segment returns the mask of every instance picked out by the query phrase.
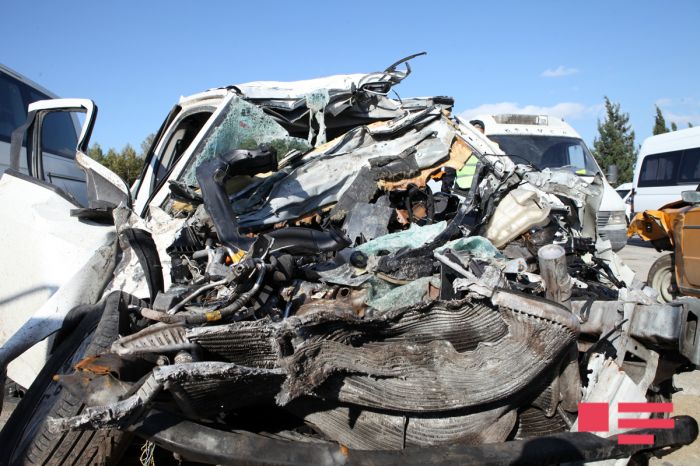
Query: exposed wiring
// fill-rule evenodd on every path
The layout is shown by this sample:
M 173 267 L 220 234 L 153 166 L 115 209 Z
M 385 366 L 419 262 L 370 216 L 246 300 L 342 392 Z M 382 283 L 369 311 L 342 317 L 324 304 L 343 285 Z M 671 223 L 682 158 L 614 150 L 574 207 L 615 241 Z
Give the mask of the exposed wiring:
M 214 288 L 218 286 L 225 285 L 228 281 L 228 279 L 221 279 L 221 280 L 204 285 L 196 290 L 186 297 L 180 302 L 167 311 L 167 314 L 172 315 L 178 312 L 186 304 L 199 295 L 203 292 Z

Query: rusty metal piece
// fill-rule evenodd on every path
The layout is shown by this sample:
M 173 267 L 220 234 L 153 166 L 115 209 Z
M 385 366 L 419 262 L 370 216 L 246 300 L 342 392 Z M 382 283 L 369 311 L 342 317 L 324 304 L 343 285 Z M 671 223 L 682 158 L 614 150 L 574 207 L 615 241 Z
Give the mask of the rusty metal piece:
M 430 300 L 435 300 L 439 299 L 440 294 L 441 290 L 439 286 L 434 286 L 432 282 L 428 282 L 428 291 L 427 295 Z
M 154 375 L 150 374 L 134 394 L 124 399 L 110 403 L 88 406 L 78 415 L 66 418 L 58 418 L 50 417 L 46 420 L 49 431 L 53 433 L 63 432 L 73 429 L 116 427 L 123 423 L 128 424 L 140 415 L 160 391 L 162 387 L 161 383 L 156 382 Z
M 408 225 L 412 222 L 410 222 L 410 218 L 407 210 L 403 209 L 396 209 L 396 215 L 398 223 L 402 225 Z
M 114 374 L 118 377 L 123 366 L 124 362 L 118 355 L 111 353 L 106 353 L 98 355 L 89 356 L 78 362 L 74 367 L 77 371 L 88 372 L 98 375 Z
M 116 402 L 130 390 L 131 385 L 121 381 L 115 377 L 110 373 L 103 373 L 99 374 L 87 371 L 82 371 L 71 374 L 63 375 L 55 375 L 53 379 L 62 385 L 65 389 L 88 406 L 102 406 Z

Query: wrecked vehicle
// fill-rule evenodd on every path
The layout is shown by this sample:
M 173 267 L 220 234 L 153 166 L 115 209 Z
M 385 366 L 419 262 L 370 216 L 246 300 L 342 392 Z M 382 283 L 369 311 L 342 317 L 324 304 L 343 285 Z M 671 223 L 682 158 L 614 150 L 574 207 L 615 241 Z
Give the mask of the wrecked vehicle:
M 149 153 L 144 173 L 131 193 L 114 175 L 84 155 L 95 109 L 90 101 L 41 103 L 29 110 L 28 135 L 39 135 L 42 111 L 84 108 L 88 113 L 76 159 L 87 174 L 89 205 L 80 207 L 39 181 L 8 171 L 0 181 L 0 195 L 36 192 L 30 212 L 43 222 L 25 222 L 26 238 L 35 238 L 48 221 L 72 227 L 56 228 L 56 241 L 68 242 L 82 228 L 89 230 L 70 262 L 75 271 L 56 292 L 4 342 L 0 354 L 3 368 L 32 346 L 53 334 L 41 351 L 51 354 L 34 378 L 27 363 L 13 372 L 32 384 L 0 434 L 1 464 L 117 464 L 131 445 L 140 444 L 148 457 L 156 445 L 186 460 L 212 464 L 542 464 L 624 458 L 688 444 L 697 437 L 697 423 L 688 416 L 675 416 L 673 428 L 632 431 L 654 435 L 654 444 L 631 445 L 618 442 L 617 403 L 670 400 L 673 373 L 693 369 L 700 359 L 695 326 L 700 307 L 694 298 L 658 305 L 654 295 L 612 251 L 609 241 L 596 239 L 596 213 L 603 192 L 600 176 L 588 183 L 569 171 L 539 170 L 486 150 L 485 136 L 452 117 L 450 97 L 392 99 L 387 94 L 411 72 L 406 58 L 380 73 L 348 75 L 292 83 L 258 82 L 218 89 L 182 99 L 164 122 Z M 580 402 L 610 402 L 610 432 L 578 432 L 577 413 Z M 457 193 L 445 180 L 446 168 L 459 169 L 474 156 L 476 163 L 471 188 Z M 39 271 L 57 263 L 36 254 L 26 256 Z M 4 306 L 38 296 L 26 292 Z M 651 413 L 630 413 L 633 418 L 646 419 Z M 49 248 L 46 254 L 70 253 Z
M 671 251 L 671 253 L 660 256 L 652 265 L 648 274 L 647 283 L 657 291 L 661 302 L 669 302 L 681 295 L 700 297 L 700 275 L 698 275 L 698 249 L 700 245 L 700 207 L 700 191 L 683 191 L 681 200 L 670 203 L 657 210 L 648 210 L 637 214 L 632 220 L 628 229 L 628 237 L 638 235 L 641 239 L 651 242 L 658 251 Z

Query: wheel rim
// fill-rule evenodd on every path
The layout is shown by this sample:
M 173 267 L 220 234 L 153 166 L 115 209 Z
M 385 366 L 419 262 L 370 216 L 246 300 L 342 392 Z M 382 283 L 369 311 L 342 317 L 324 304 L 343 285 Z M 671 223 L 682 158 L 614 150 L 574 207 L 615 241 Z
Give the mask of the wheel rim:
M 672 271 L 671 267 L 665 267 L 659 270 L 654 276 L 652 282 L 652 286 L 659 294 L 659 300 L 663 302 L 668 302 L 673 300 L 672 285 Z

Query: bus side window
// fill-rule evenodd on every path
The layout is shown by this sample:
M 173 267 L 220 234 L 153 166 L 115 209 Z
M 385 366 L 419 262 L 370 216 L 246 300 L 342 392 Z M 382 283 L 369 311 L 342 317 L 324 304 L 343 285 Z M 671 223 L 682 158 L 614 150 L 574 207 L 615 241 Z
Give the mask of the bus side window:
M 18 127 L 23 124 L 26 118 L 26 107 L 23 101 L 20 88 L 19 83 L 0 73 L 0 140 L 10 143 L 12 132 Z
M 700 148 L 694 148 L 692 149 L 687 149 L 683 151 L 682 163 L 679 172 L 679 181 L 683 183 L 691 183 L 695 184 L 700 182 Z
M 639 187 L 645 187 L 671 185 L 676 184 L 678 168 L 682 151 L 676 151 L 648 156 L 644 159 L 640 173 L 640 178 L 638 184 Z

